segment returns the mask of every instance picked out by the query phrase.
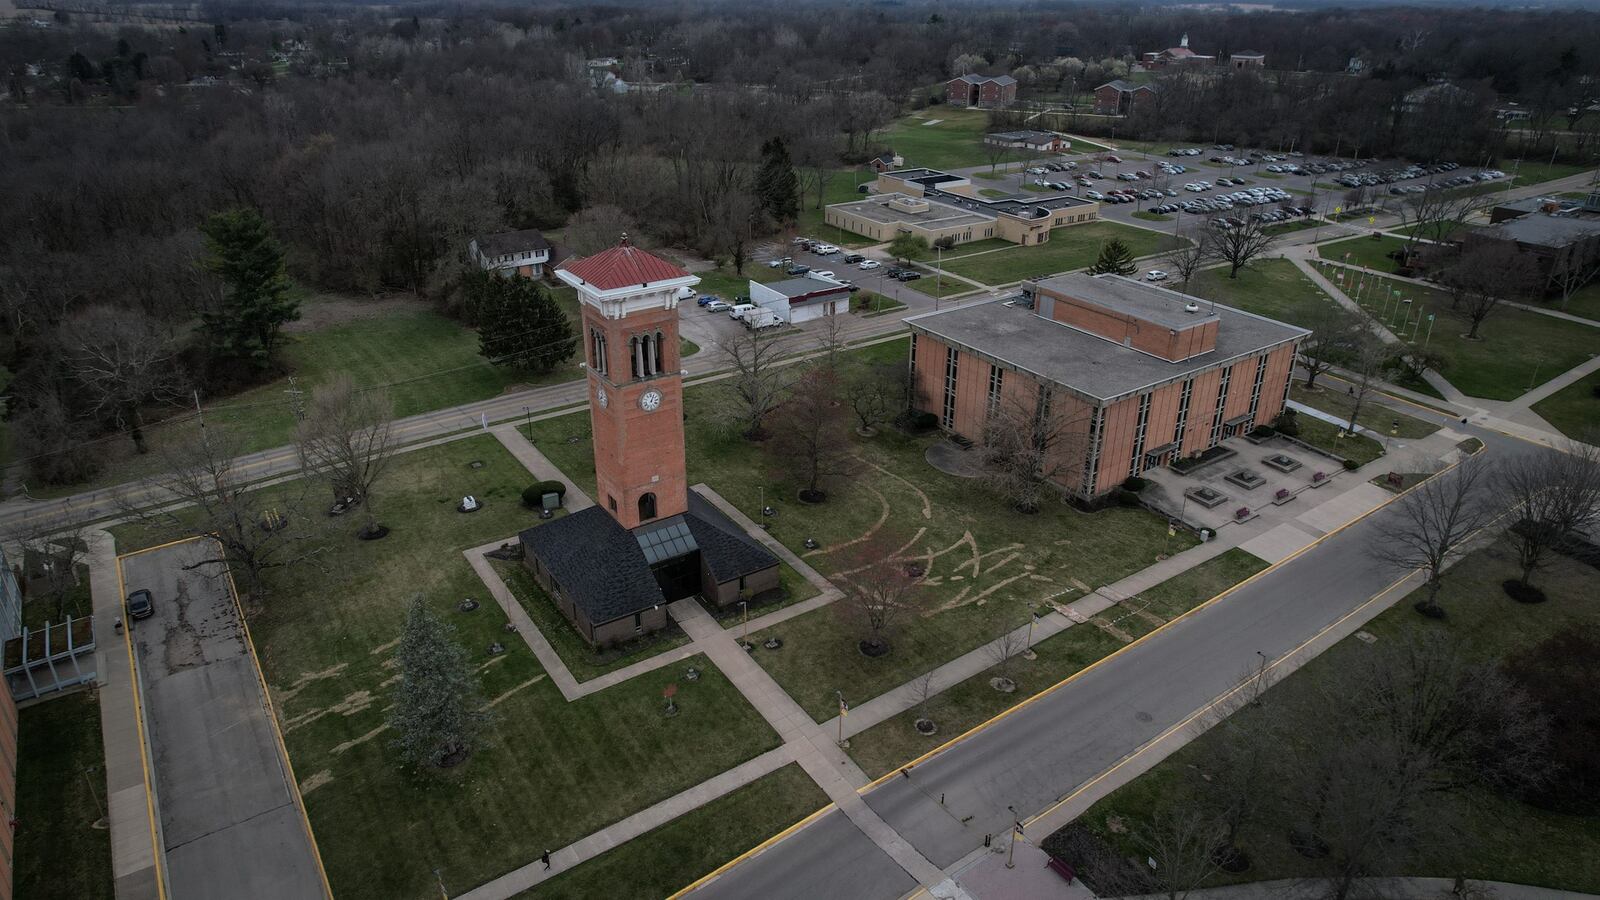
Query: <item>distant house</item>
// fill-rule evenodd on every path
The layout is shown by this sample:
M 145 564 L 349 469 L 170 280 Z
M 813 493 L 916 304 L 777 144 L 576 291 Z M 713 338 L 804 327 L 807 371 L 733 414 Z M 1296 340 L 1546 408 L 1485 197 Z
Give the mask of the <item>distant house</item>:
M 1231 67 L 1236 70 L 1251 68 L 1265 68 L 1265 53 L 1249 50 L 1229 53 L 1228 62 Z
M 1179 46 L 1157 51 L 1150 51 L 1143 54 L 1142 63 L 1148 69 L 1157 69 L 1195 65 L 1209 65 L 1215 63 L 1216 56 L 1197 54 L 1189 48 L 1188 34 L 1183 34 L 1180 40 Z
M 1437 103 L 1448 104 L 1463 104 L 1471 102 L 1475 97 L 1471 91 L 1446 81 L 1440 81 L 1413 89 L 1405 94 L 1401 102 L 1402 109 L 1407 112 L 1413 112 L 1429 104 Z
M 1103 115 L 1128 115 L 1142 103 L 1149 102 L 1156 92 L 1155 86 L 1150 84 L 1138 84 L 1124 80 L 1117 79 L 1095 88 L 1095 113 Z
M 848 288 L 835 280 L 813 274 L 802 277 L 765 284 L 750 280 L 749 285 L 750 302 L 776 313 L 784 322 L 799 323 L 827 316 L 849 312 L 850 294 Z
M 1057 133 L 1032 130 L 989 133 L 984 138 L 985 143 L 995 146 L 1002 146 L 1025 150 L 1037 153 L 1064 152 L 1070 149 L 1070 142 L 1063 136 Z
M 495 270 L 505 274 L 513 273 L 528 277 L 541 277 L 550 258 L 551 246 L 538 229 L 523 230 L 485 235 L 474 238 L 469 245 L 469 257 L 484 270 Z
M 892 151 L 885 151 L 872 158 L 868 164 L 874 171 L 880 173 L 897 169 L 903 167 L 904 163 L 903 158 Z
M 1008 107 L 1016 101 L 1017 81 L 1009 76 L 985 76 L 973 74 L 966 74 L 947 81 L 947 103 L 967 107 L 1001 108 Z

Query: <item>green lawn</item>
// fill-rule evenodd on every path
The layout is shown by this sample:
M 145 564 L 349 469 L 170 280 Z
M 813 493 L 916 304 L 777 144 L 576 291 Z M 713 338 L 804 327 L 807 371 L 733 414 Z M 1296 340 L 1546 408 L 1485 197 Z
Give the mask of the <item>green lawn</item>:
M 1500 400 L 1514 399 L 1526 391 L 1582 363 L 1600 351 L 1600 329 L 1512 307 L 1498 308 L 1480 326 L 1480 340 L 1465 339 L 1471 323 L 1451 309 L 1447 293 L 1408 282 L 1379 280 L 1356 292 L 1364 309 L 1389 324 L 1392 330 L 1412 345 L 1422 345 L 1445 360 L 1439 373 L 1468 396 Z M 1397 313 L 1392 292 L 1396 290 L 1403 309 Z M 1409 327 L 1398 324 L 1403 313 L 1413 324 Z M 1427 314 L 1436 315 L 1430 331 Z
M 871 777 L 885 774 L 1031 696 L 1051 687 L 1091 663 L 1122 648 L 1123 641 L 1095 624 L 1080 624 L 1033 645 L 1037 659 L 1014 658 L 1007 662 L 1005 674 L 1017 683 L 1017 690 L 1009 695 L 995 691 L 988 682 L 997 672 L 993 668 L 968 679 L 910 709 L 852 737 L 850 754 Z M 1215 558 L 1108 609 L 1094 620 L 1108 620 L 1119 630 L 1136 638 L 1233 586 L 1266 566 L 1266 562 L 1236 547 Z M 927 737 L 914 729 L 914 720 L 925 717 L 934 720 L 940 731 Z
M 615 900 L 620 897 L 664 897 L 680 889 L 829 803 L 826 795 L 797 764 L 790 764 L 615 848 L 517 896 L 529 900 L 544 898 L 567 900 Z
M 1330 304 L 1335 302 L 1318 287 L 1291 261 L 1284 259 L 1266 259 L 1240 271 L 1237 278 L 1229 279 L 1226 267 L 1206 269 L 1196 274 L 1188 286 L 1188 293 L 1243 310 L 1305 327 L 1311 318 L 1310 313 L 1317 304 Z
M 1161 233 L 1106 221 L 1053 229 L 1048 243 L 1036 246 L 1015 246 L 998 252 L 945 260 L 945 269 L 989 285 L 999 285 L 1084 268 L 1094 263 L 1104 242 L 1112 238 L 1121 238 L 1137 257 L 1163 252 L 1171 247 L 1172 237 Z
M 951 268 L 947 262 L 946 272 L 942 277 L 929 261 L 917 266 L 923 271 L 923 278 L 905 284 L 906 288 L 940 298 L 971 292 L 980 289 L 968 281 L 948 275 Z M 895 292 L 895 287 L 891 286 L 889 290 L 892 297 Z
M 737 297 L 749 295 L 749 281 L 754 280 L 759 283 L 767 283 L 787 278 L 782 269 L 775 269 L 754 261 L 747 261 L 742 274 L 734 271 L 729 265 L 695 273 L 701 280 L 695 288 L 698 293 L 713 295 L 731 302 Z
M 515 369 L 492 365 L 479 355 L 477 332 L 420 304 L 385 310 L 381 315 L 288 334 L 280 358 L 301 391 L 313 390 L 337 373 L 347 375 L 359 386 L 385 386 L 393 402 L 395 416 L 400 417 L 493 397 L 515 387 L 566 382 L 583 376 L 576 357 L 549 373 L 535 376 Z M 216 401 L 204 411 L 207 426 L 223 425 L 238 436 L 243 453 L 285 445 L 292 441 L 294 421 L 286 377 Z M 111 456 L 103 473 L 91 483 L 34 491 L 37 496 L 57 496 L 155 474 L 163 468 L 160 452 L 136 456 L 130 441 L 107 442 Z M 153 447 L 173 446 L 196 439 L 199 427 L 191 418 L 177 424 L 146 429 Z M 572 290 L 560 290 L 555 298 L 575 317 L 576 300 Z M 315 297 L 307 299 L 307 316 L 315 316 L 315 306 L 331 301 Z
M 1418 235 L 1431 241 L 1435 236 L 1436 223 L 1420 223 L 1397 228 L 1390 229 L 1390 233 L 1408 236 Z M 1470 226 L 1457 222 L 1452 222 L 1447 224 L 1441 233 L 1444 240 L 1449 240 L 1459 231 Z
M 1375 240 L 1370 236 L 1361 236 L 1325 243 L 1318 246 L 1318 253 L 1324 259 L 1347 263 L 1389 273 L 1398 271 L 1398 264 L 1386 255 L 1405 246 L 1407 242 L 1401 238 L 1385 235 Z
M 1406 439 L 1420 439 L 1437 431 L 1440 426 L 1406 415 L 1386 406 L 1365 402 L 1357 421 L 1358 425 L 1386 435 L 1393 433 L 1395 437 Z M 1337 383 L 1327 386 L 1320 385 L 1313 391 L 1306 390 L 1303 382 L 1297 380 L 1292 383 L 1290 398 L 1295 401 L 1342 418 L 1347 423 L 1352 406 L 1351 399 Z
M 883 142 L 905 159 L 907 167 L 925 167 L 944 170 L 990 164 L 982 139 L 987 130 L 987 114 L 982 111 L 939 106 L 921 111 L 920 116 L 908 116 L 897 121 L 884 133 Z M 1008 156 L 1003 162 L 1014 162 L 1023 158 L 1021 154 Z M 938 119 L 937 124 L 929 125 L 924 123 Z
M 1600 279 L 1573 293 L 1564 307 L 1559 297 L 1545 300 L 1543 305 L 1548 308 L 1562 311 L 1577 316 L 1600 322 Z
M 960 244 L 945 254 L 944 259 L 947 263 L 955 259 L 983 252 L 1016 248 L 1018 245 L 1000 238 L 986 238 Z
M 1594 441 L 1596 431 L 1600 429 L 1600 397 L 1595 394 L 1600 388 L 1600 371 L 1592 373 L 1533 405 L 1532 410 L 1569 437 Z
M 1279 235 L 1317 228 L 1319 223 L 1313 218 L 1302 218 L 1278 223 L 1267 226 L 1264 231 L 1270 234 Z
M 1583 166 L 1560 162 L 1552 163 L 1547 160 L 1540 161 L 1524 159 L 1519 162 L 1514 160 L 1503 160 L 1496 166 L 1510 174 L 1515 167 L 1516 174 L 1513 184 L 1517 186 L 1538 184 L 1592 171 L 1593 166 Z
M 905 308 L 905 304 L 899 302 L 889 297 L 869 291 L 861 291 L 851 296 L 851 311 L 871 315 L 882 314 Z
M 520 505 L 520 491 L 532 478 L 494 438 L 482 435 L 398 456 L 378 506 L 393 533 L 377 543 L 354 540 L 357 522 L 341 523 L 317 541 L 326 549 L 317 563 L 274 572 L 271 595 L 251 625 L 334 893 L 342 897 L 436 897 L 433 869 L 439 869 L 449 893 L 459 893 L 681 791 L 777 745 L 777 737 L 710 661 L 698 657 L 568 704 L 519 637 L 504 632 L 505 618 L 491 602 L 468 614 L 454 610 L 461 598 L 488 598 L 460 550 L 510 536 L 539 521 Z M 400 632 L 406 605 L 419 594 L 456 627 L 497 718 L 465 765 L 445 773 L 413 773 L 398 765 L 385 732 L 389 648 Z M 660 716 L 662 688 L 677 681 L 680 716 Z M 453 510 L 459 496 L 470 493 L 484 502 L 483 510 L 467 516 Z M 679 678 L 690 664 L 704 672 L 696 683 Z M 487 648 L 499 640 L 509 651 L 496 657 Z M 129 550 L 126 526 L 119 530 L 119 550 Z
M 1296 418 L 1298 428 L 1297 439 L 1338 456 L 1363 465 L 1384 455 L 1383 444 L 1365 435 L 1343 433 L 1342 427 L 1311 416 L 1300 414 Z
M 1553 814 L 1485 789 L 1472 788 L 1465 795 L 1431 800 L 1419 815 L 1449 823 L 1452 841 L 1416 846 L 1411 861 L 1398 872 L 1382 874 L 1452 875 L 1585 892 L 1600 892 L 1600 818 Z M 1467 653 L 1489 666 L 1556 633 L 1600 625 L 1600 613 L 1591 601 L 1595 570 L 1560 557 L 1538 579 L 1551 601 L 1533 606 L 1513 603 L 1501 591 L 1500 582 L 1517 575 L 1513 557 L 1503 544 L 1470 554 L 1446 574 L 1441 601 L 1449 616 L 1443 621 L 1427 620 L 1413 612 L 1411 598 L 1402 598 L 1363 629 L 1381 645 L 1420 631 L 1441 631 L 1453 637 Z M 1115 818 L 1127 823 L 1147 820 L 1192 789 L 1203 789 L 1222 734 L 1215 730 L 1202 735 L 1145 774 L 1093 806 L 1078 821 L 1102 836 L 1118 840 L 1106 824 Z M 1245 708 L 1230 723 L 1244 734 L 1266 734 L 1259 723 L 1277 707 L 1314 711 L 1332 673 L 1349 667 L 1369 651 L 1366 643 L 1352 635 L 1267 692 L 1263 708 Z M 1246 824 L 1240 842 L 1253 864 L 1245 873 L 1218 876 L 1219 884 L 1314 875 L 1313 864 L 1291 849 L 1283 832 Z M 1285 773 L 1269 772 L 1260 781 L 1265 791 L 1283 782 Z
M 857 186 L 875 181 L 876 174 L 867 169 L 849 168 L 836 171 L 823 193 L 822 202 L 818 206 L 815 192 L 807 190 L 797 222 L 797 229 L 801 235 L 826 241 L 840 247 L 857 248 L 875 244 L 874 240 L 825 223 L 825 212 L 828 205 L 862 199 Z
M 114 893 L 109 829 L 94 824 L 105 816 L 106 786 L 98 694 L 91 689 L 60 696 L 18 711 L 14 845 L 12 855 L 12 886 L 17 897 L 33 900 L 110 900 Z

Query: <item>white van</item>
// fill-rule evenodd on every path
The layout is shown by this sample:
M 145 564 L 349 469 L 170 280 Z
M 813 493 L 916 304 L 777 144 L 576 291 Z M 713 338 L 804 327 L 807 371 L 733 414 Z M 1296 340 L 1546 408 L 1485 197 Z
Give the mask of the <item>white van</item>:
M 728 315 L 735 320 L 742 320 L 746 321 L 750 313 L 759 308 L 756 305 L 748 303 L 742 303 L 732 306 L 729 310 Z

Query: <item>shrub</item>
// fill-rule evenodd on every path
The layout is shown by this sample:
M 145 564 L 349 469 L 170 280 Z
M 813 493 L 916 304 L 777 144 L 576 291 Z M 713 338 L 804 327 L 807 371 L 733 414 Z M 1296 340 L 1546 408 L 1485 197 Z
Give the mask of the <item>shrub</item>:
M 915 431 L 926 431 L 935 428 L 938 423 L 938 419 L 933 413 L 925 411 L 908 411 L 905 416 L 905 421 L 908 428 Z
M 1354 471 L 1360 468 L 1360 463 L 1354 460 L 1349 459 L 1345 459 L 1342 464 L 1344 469 L 1348 471 Z
M 1124 487 L 1118 489 L 1115 493 L 1116 501 L 1119 505 L 1127 507 L 1136 507 L 1140 505 L 1139 495 L 1134 491 Z
M 1130 476 L 1122 482 L 1121 488 L 1136 493 L 1144 490 L 1148 485 L 1148 481 L 1142 477 L 1136 476 Z
M 1271 425 L 1264 425 L 1256 428 L 1250 432 L 1250 436 L 1259 439 L 1263 439 L 1272 437 L 1278 433 Z
M 1592 626 L 1558 633 L 1510 657 L 1501 669 L 1551 720 L 1551 733 L 1560 737 L 1551 744 L 1553 773 L 1525 797 L 1534 805 L 1570 814 L 1593 815 L 1600 811 L 1600 706 L 1592 699 L 1600 688 L 1600 630 Z
M 1517 602 L 1527 604 L 1535 604 L 1544 602 L 1547 598 L 1542 590 L 1519 579 L 1511 579 L 1503 582 L 1502 587 L 1506 594 Z
M 1293 409 L 1286 409 L 1278 417 L 1275 424 L 1277 432 L 1290 437 L 1298 436 L 1299 432 L 1297 418 L 1297 411 Z
M 544 495 L 550 493 L 558 494 L 558 498 L 563 499 L 566 492 L 566 487 L 562 482 L 554 480 L 544 480 L 529 486 L 522 492 L 522 500 L 526 507 L 536 509 L 541 506 Z

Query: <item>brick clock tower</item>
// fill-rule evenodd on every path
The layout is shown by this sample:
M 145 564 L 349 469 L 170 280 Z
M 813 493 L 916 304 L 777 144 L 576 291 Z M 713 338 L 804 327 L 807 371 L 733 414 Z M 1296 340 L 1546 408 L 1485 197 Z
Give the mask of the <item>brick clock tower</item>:
M 565 260 L 555 274 L 577 290 L 580 299 L 596 472 L 597 502 L 627 530 L 688 511 L 677 304 L 699 278 L 668 262 L 629 244 L 625 234 L 618 245 L 586 258 Z

